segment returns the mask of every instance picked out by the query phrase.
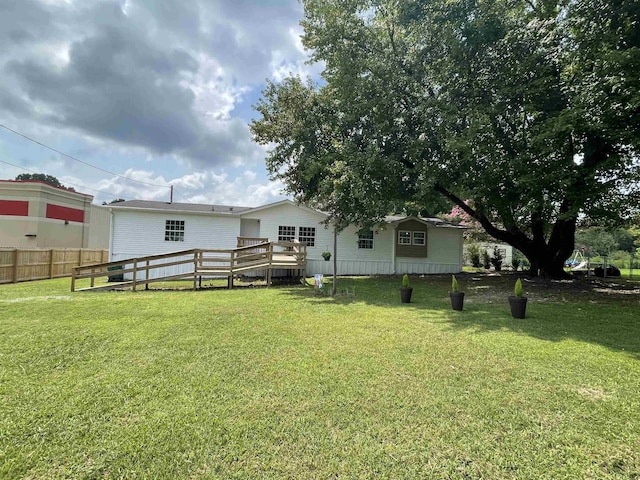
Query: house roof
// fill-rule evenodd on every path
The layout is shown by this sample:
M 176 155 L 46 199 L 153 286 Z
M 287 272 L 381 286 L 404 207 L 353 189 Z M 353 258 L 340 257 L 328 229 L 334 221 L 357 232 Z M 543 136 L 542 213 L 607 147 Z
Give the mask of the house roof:
M 241 215 L 253 213 L 286 204 L 297 205 L 291 200 L 286 199 L 269 204 L 256 207 L 231 206 L 227 205 L 197 204 L 190 203 L 168 202 L 141 200 L 131 200 L 114 203 L 109 205 L 110 208 L 119 209 L 123 209 L 127 208 L 136 210 L 153 211 L 191 213 L 204 214 L 208 213 L 230 215 Z M 311 212 L 327 216 L 324 213 L 302 205 L 297 206 Z
M 392 215 L 385 217 L 385 222 L 394 225 L 396 225 L 402 222 L 412 219 L 424 224 L 433 226 L 441 228 L 453 228 L 466 229 L 467 227 L 455 223 L 449 222 L 439 218 L 435 217 L 425 217 L 409 216 L 411 217 L 403 216 Z
M 219 205 L 153 201 L 143 200 L 131 200 L 110 204 L 109 207 L 115 210 L 133 209 L 133 210 L 183 213 L 237 216 L 243 216 L 247 215 L 281 205 L 290 204 L 306 210 L 320 215 L 327 216 L 326 213 L 302 205 L 296 204 L 290 200 L 287 199 L 269 204 L 256 207 L 250 207 Z M 397 225 L 402 222 L 412 219 L 416 220 L 426 225 L 442 228 L 454 228 L 465 229 L 466 227 L 434 217 L 430 218 L 423 217 L 390 215 L 385 218 L 385 223 L 393 225 Z
M 306 205 L 298 204 L 288 199 L 285 199 L 280 201 L 248 209 L 242 213 L 243 215 L 247 214 L 247 215 L 264 210 L 286 204 L 292 205 L 312 213 L 327 217 L 329 215 L 319 210 L 305 206 Z
M 204 204 L 153 201 L 143 200 L 129 200 L 108 205 L 110 208 L 119 209 L 129 208 L 139 210 L 153 210 L 169 212 L 200 213 L 211 213 L 232 215 L 242 213 L 251 209 L 251 207 Z

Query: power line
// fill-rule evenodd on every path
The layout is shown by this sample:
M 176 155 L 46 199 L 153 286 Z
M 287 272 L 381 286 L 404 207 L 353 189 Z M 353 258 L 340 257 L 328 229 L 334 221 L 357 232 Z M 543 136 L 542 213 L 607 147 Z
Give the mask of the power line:
M 75 183 L 71 182 L 64 182 L 79 188 L 91 190 L 101 193 L 116 197 L 116 198 L 120 198 L 121 196 L 113 193 L 89 187 Z M 5 164 L 28 172 L 34 174 L 40 174 L 40 173 L 11 163 L 0 159 L 0 163 L 4 163 Z M 79 193 L 81 192 L 76 192 Z
M 104 172 L 130 181 L 135 182 L 149 186 L 159 187 L 166 188 L 170 188 L 170 186 L 150 183 L 137 180 L 116 173 L 91 164 L 67 154 L 47 145 L 19 132 L 8 127 L 0 123 L 0 127 L 1 127 L 25 139 L 30 141 L 77 162 Z
M 180 194 L 174 189 L 174 194 L 183 200 L 187 203 L 193 203 L 190 201 Z

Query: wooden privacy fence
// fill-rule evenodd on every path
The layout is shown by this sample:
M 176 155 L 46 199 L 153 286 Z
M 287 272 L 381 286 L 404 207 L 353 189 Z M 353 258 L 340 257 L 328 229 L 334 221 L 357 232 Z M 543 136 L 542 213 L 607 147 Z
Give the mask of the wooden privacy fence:
M 192 278 L 194 290 L 200 286 L 202 278 L 228 277 L 228 288 L 233 288 L 233 277 L 239 275 L 259 271 L 266 271 L 267 285 L 270 283 L 273 270 L 299 270 L 303 277 L 307 259 L 306 244 L 295 241 L 296 242 L 269 242 L 259 243 L 233 249 L 195 249 L 91 265 L 78 266 L 73 269 L 71 291 L 76 291 L 76 281 L 89 278 L 91 285 L 86 289 L 97 288 L 131 287 L 135 291 L 140 284 L 148 288 L 148 283 Z M 118 282 L 96 286 L 95 280 L 101 277 L 122 277 Z M 179 270 L 170 273 L 171 268 Z
M 100 263 L 108 260 L 108 250 L 96 249 L 0 249 L 0 283 L 14 283 L 18 282 L 71 276 L 74 267 L 89 264 Z

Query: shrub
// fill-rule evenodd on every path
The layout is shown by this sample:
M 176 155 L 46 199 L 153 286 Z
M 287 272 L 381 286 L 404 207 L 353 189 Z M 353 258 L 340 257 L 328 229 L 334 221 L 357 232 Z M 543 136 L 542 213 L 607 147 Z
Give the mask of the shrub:
M 404 274 L 403 278 L 402 279 L 402 287 L 405 288 L 409 288 L 409 278 L 407 274 Z
M 452 275 L 452 279 L 451 292 L 458 292 L 459 290 L 459 288 L 457 280 L 455 276 L 456 275 Z
M 515 283 L 514 292 L 515 296 L 519 298 L 523 296 L 523 290 L 522 283 L 520 278 L 518 278 Z
M 513 250 L 511 264 L 513 271 L 517 271 L 518 269 L 519 268 L 524 269 L 524 262 L 525 258 L 518 250 L 514 249 Z
M 489 269 L 491 265 L 491 260 L 489 255 L 487 251 L 485 249 L 482 253 L 482 264 L 485 269 Z
M 493 253 L 493 254 L 490 260 L 491 263 L 494 267 L 496 271 L 500 271 L 503 263 L 504 257 L 501 251 L 498 247 L 499 246 L 494 246 Z
M 467 254 L 470 262 L 474 268 L 479 268 L 481 264 L 480 257 L 480 249 L 478 244 L 474 243 L 470 244 L 467 250 Z

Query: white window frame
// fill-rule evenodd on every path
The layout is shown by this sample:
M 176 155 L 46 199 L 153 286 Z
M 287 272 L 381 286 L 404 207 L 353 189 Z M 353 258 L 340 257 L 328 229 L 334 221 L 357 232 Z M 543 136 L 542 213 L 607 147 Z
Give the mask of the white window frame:
M 358 249 L 370 250 L 374 250 L 374 233 L 371 229 L 366 236 L 361 233 L 358 233 Z M 371 246 L 364 246 L 369 245 Z
M 425 246 L 426 244 L 426 232 L 422 231 L 413 231 L 411 241 L 412 241 L 412 245 L 421 246 Z M 416 234 L 418 234 L 422 235 L 421 243 L 416 241 Z
M 398 233 L 397 244 L 400 245 L 411 245 L 412 238 L 411 231 L 401 230 L 399 230 Z M 402 234 L 407 234 L 404 238 Z
M 305 243 L 309 247 L 314 247 L 315 245 L 316 231 L 316 227 L 298 227 L 298 239 L 301 243 Z
M 185 220 L 178 220 L 166 219 L 165 224 L 165 242 L 184 242 L 185 228 Z
M 280 225 L 278 228 L 278 241 L 294 242 L 296 236 L 296 227 L 292 226 Z

